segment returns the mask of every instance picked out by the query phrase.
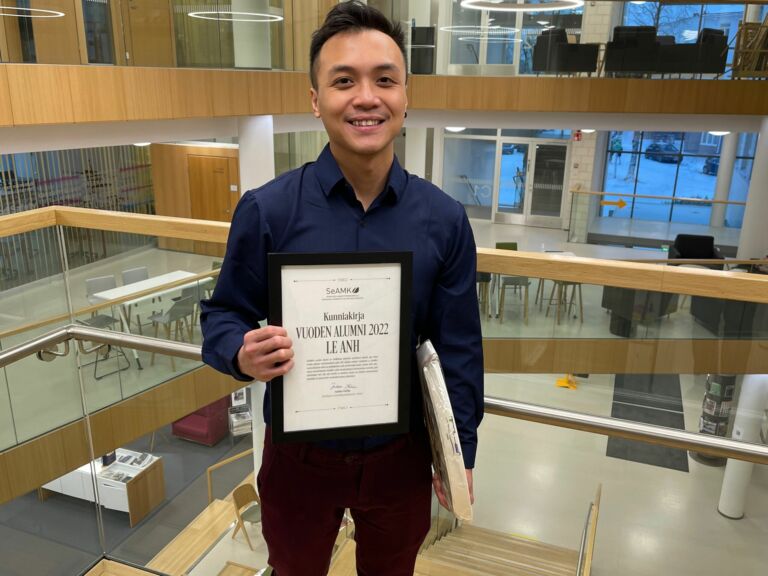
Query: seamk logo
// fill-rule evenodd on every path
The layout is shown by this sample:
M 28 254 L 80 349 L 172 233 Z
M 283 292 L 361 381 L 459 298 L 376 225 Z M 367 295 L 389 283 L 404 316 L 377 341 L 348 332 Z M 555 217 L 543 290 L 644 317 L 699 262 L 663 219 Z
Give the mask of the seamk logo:
M 359 287 L 345 287 L 341 288 L 326 288 L 325 290 L 327 295 L 348 294 L 355 294 L 359 293 Z

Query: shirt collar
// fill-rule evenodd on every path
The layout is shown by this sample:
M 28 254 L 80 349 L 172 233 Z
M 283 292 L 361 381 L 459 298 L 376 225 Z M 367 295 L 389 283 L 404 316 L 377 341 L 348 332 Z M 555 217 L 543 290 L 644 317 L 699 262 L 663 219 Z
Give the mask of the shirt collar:
M 322 190 L 326 197 L 330 195 L 342 181 L 346 182 L 339 166 L 332 154 L 330 150 L 330 146 L 326 145 L 315 163 L 316 169 L 316 175 Z M 385 190 L 387 194 L 393 193 L 396 199 L 400 199 L 407 183 L 407 175 L 405 171 L 399 163 L 395 156 L 389 173 Z

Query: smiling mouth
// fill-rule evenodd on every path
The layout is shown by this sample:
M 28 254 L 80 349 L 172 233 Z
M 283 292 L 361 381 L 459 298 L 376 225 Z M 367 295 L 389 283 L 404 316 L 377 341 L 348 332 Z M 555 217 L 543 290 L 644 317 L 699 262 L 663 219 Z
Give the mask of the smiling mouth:
M 364 127 L 376 126 L 382 124 L 384 120 L 354 120 L 350 122 L 353 126 Z

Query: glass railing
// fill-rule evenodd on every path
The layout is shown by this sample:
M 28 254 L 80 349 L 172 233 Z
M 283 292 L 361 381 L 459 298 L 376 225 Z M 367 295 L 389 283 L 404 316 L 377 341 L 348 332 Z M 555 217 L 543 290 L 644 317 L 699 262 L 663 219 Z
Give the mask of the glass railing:
M 764 49 L 750 42 L 760 32 L 766 8 L 741 4 L 687 4 L 679 7 L 650 2 L 642 4 L 604 1 L 567 3 L 558 10 L 525 11 L 524 2 L 484 3 L 482 9 L 467 2 L 411 0 L 407 2 L 376 2 L 377 7 L 405 28 L 410 67 L 414 74 L 463 74 L 479 76 L 529 75 L 534 74 L 634 77 L 758 78 L 765 73 L 758 50 Z M 318 0 L 261 0 L 247 3 L 204 0 L 193 5 L 176 0 L 154 2 L 135 0 L 70 0 L 9 1 L 2 5 L 3 26 L 0 30 L 0 61 L 19 63 L 80 64 L 209 68 L 307 70 L 310 34 L 322 21 L 329 4 Z
M 586 513 L 599 483 L 604 489 L 593 562 L 596 572 L 619 573 L 618 558 L 632 558 L 632 573 L 680 571 L 687 556 L 704 549 L 710 565 L 691 560 L 699 574 L 720 574 L 723 547 L 743 550 L 744 575 L 766 558 L 755 540 L 764 534 L 762 468 L 755 468 L 749 490 L 730 488 L 734 462 L 767 463 L 765 406 L 761 407 L 753 375 L 768 373 L 766 280 L 759 274 L 575 258 L 569 255 L 479 249 L 478 288 L 486 364 L 487 417 L 481 428 L 475 487 L 475 534 L 434 505 L 434 525 L 419 562 L 439 562 L 468 547 L 461 539 L 494 541 L 510 534 L 517 538 L 501 546 L 514 550 L 525 542 L 550 546 L 569 562 L 578 562 Z M 261 570 L 267 561 L 258 523 L 246 526 L 252 546 L 235 530 L 232 491 L 243 482 L 249 483 L 260 459 L 259 398 L 248 390 L 229 396 L 240 385 L 199 370 L 200 360 L 160 353 L 129 339 L 143 335 L 199 347 L 200 331 L 195 303 L 212 289 L 221 257 L 209 255 L 224 236 L 214 223 L 180 225 L 180 220 L 140 217 L 147 235 L 132 234 L 138 224 L 96 212 L 62 215 L 52 237 L 65 239 L 60 254 L 73 252 L 66 240 L 88 229 L 96 240 L 102 227 L 121 239 L 111 257 L 69 268 L 66 260 L 49 275 L 2 291 L 4 330 L 0 340 L 4 352 L 62 326 L 105 331 L 112 343 L 93 350 L 104 336 L 73 333 L 69 354 L 44 363 L 33 354 L 3 367 L 0 377 L 0 463 L 10 481 L 0 508 L 0 528 L 10 534 L 2 557 L 16 558 L 16 549 L 46 549 L 53 574 L 79 573 L 103 554 L 164 573 L 215 574 L 234 564 Z M 254 454 L 217 469 L 209 502 L 206 470 L 216 463 L 253 447 Z M 645 565 L 637 558 L 677 537 L 680 548 Z M 734 519 L 741 510 L 751 521 L 746 540 Z M 114 285 L 94 287 L 89 280 L 114 276 Z M 339 551 L 355 526 L 340 527 Z M 248 408 L 248 419 L 237 417 L 234 403 Z M 65 294 L 57 304 L 44 294 L 58 290 Z M 35 314 L 34 302 L 45 302 L 45 314 Z M 70 537 L 76 526 L 84 535 L 81 543 Z M 701 542 L 716 539 L 712 554 Z

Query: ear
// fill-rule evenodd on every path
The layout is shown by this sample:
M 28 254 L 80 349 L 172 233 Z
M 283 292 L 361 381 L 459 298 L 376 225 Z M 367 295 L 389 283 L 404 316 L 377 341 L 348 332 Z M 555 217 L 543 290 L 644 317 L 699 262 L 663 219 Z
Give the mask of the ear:
M 313 111 L 313 115 L 317 118 L 320 118 L 320 113 L 318 103 L 318 93 L 316 89 L 312 88 L 310 90 L 311 99 L 311 103 Z

